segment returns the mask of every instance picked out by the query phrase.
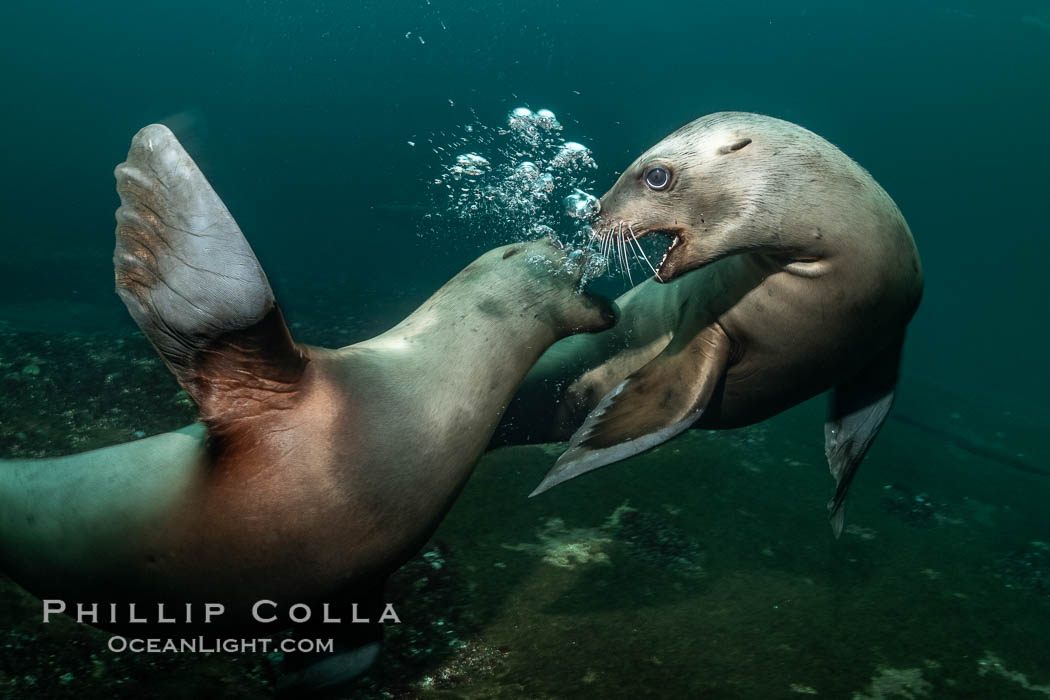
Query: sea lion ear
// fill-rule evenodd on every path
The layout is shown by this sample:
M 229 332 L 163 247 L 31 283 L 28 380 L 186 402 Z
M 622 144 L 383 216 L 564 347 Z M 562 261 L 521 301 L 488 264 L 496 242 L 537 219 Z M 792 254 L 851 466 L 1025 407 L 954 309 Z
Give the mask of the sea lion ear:
M 719 154 L 724 155 L 739 151 L 752 143 L 752 139 L 748 137 L 744 137 L 735 140 L 731 143 L 721 146 L 718 150 Z
M 114 170 L 121 204 L 117 212 L 116 247 L 114 254 L 116 289 L 137 324 L 208 419 L 210 398 L 224 377 L 242 385 L 241 377 L 250 376 L 262 382 L 297 380 L 304 362 L 288 333 L 263 270 L 232 216 L 187 152 L 168 128 L 155 123 L 137 132 L 125 161 Z
M 833 531 L 836 538 L 840 536 L 844 526 L 845 506 L 849 488 L 860 464 L 886 419 L 894 399 L 903 339 L 891 344 L 863 370 L 835 388 L 830 397 L 828 418 L 825 424 L 825 450 L 830 470 L 837 483 L 836 492 L 827 506 Z
M 689 428 L 700 418 L 724 376 L 728 362 L 730 341 L 719 326 L 711 326 L 684 341 L 672 343 L 657 357 L 631 375 L 602 399 L 570 440 L 570 446 L 531 495 L 536 495 L 558 484 L 587 472 L 640 453 L 667 441 Z

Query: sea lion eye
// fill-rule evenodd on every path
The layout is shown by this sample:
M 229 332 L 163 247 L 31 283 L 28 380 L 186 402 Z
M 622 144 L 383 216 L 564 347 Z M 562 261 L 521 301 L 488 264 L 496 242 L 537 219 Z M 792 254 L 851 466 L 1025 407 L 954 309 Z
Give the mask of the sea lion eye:
M 651 190 L 658 191 L 662 190 L 668 187 L 671 177 L 670 172 L 665 167 L 659 166 L 653 166 L 646 171 L 644 175 L 644 180 L 646 184 Z

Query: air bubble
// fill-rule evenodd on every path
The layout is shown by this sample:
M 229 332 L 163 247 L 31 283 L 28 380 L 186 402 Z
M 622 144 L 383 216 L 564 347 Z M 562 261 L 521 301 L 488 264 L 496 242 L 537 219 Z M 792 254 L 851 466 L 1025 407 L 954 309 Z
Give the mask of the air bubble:
M 540 109 L 535 114 L 539 126 L 547 130 L 561 130 L 562 128 L 555 115 L 551 110 L 545 109 Z
M 489 161 L 483 157 L 473 153 L 468 153 L 457 156 L 456 164 L 453 168 L 459 168 L 462 174 L 477 176 L 483 175 L 491 166 Z
M 538 238 L 557 233 L 560 238 L 580 241 L 583 246 L 591 246 L 590 236 L 580 230 L 585 221 L 597 208 L 597 198 L 583 191 L 589 182 L 584 174 L 596 165 L 589 149 L 579 142 L 562 140 L 562 127 L 553 111 L 546 109 L 533 110 L 523 106 L 507 112 L 506 129 L 500 125 L 490 126 L 477 122 L 440 135 L 445 145 L 460 152 L 451 164 L 446 161 L 443 173 L 433 183 L 461 190 L 460 194 L 439 207 L 432 220 L 433 231 L 443 228 L 448 235 L 459 237 L 466 235 L 484 236 L 488 245 Z
M 599 212 L 600 206 L 598 198 L 577 188 L 563 200 L 563 206 L 567 214 L 571 217 L 576 219 L 587 220 L 591 219 Z

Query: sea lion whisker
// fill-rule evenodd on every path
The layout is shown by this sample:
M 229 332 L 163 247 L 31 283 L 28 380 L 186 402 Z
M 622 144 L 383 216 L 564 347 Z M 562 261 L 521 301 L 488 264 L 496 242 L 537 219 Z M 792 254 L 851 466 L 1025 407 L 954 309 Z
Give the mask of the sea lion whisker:
M 626 273 L 627 261 L 623 244 L 623 237 L 622 230 L 623 222 L 622 220 L 618 223 L 616 241 L 620 257 L 621 265 Z
M 625 238 L 622 234 L 622 227 L 621 229 L 620 244 L 624 251 L 624 257 L 626 264 L 626 269 L 629 281 L 632 287 L 634 286 L 633 280 L 633 276 L 630 269 L 630 261 L 627 255 L 628 246 Z M 635 254 L 635 258 L 637 258 L 637 254 Z M 630 249 L 633 253 L 633 248 Z
M 640 243 L 636 237 L 632 238 L 634 243 L 646 264 L 650 269 L 658 281 L 663 281 L 656 267 L 654 267 Z
M 624 254 L 625 260 L 628 266 L 628 275 L 633 288 L 634 285 L 633 278 L 630 269 L 632 261 L 628 255 L 628 251 L 634 254 L 633 246 L 630 245 L 627 237 L 626 222 L 624 222 L 621 228 L 621 238 L 624 249 Z M 637 261 L 637 256 L 635 253 L 635 261 Z
M 633 248 L 629 248 L 624 230 L 624 224 L 627 223 L 622 221 L 619 230 L 619 240 L 621 248 L 626 272 L 628 276 L 628 280 L 632 287 L 634 286 L 633 277 L 631 270 L 631 261 L 628 255 L 628 248 L 633 252 Z
M 638 242 L 638 236 L 634 230 L 632 224 L 628 224 L 628 232 L 631 237 L 631 241 L 638 250 L 642 253 L 642 257 L 648 262 L 648 258 L 646 256 L 644 251 Z
M 633 256 L 635 262 L 641 266 L 641 262 L 637 253 L 634 247 L 627 242 L 625 242 L 625 246 L 630 250 Z M 634 286 L 632 278 L 632 287 Z
M 628 226 L 632 241 L 637 248 L 645 262 L 649 266 L 657 280 L 662 281 L 659 273 L 655 267 L 652 264 L 646 253 L 638 240 L 638 238 L 633 229 L 633 225 L 628 224 Z
M 619 260 L 621 268 L 621 277 L 626 278 L 629 273 L 628 267 L 628 263 L 624 249 L 622 231 L 623 221 L 618 222 L 616 238 L 616 243 Z

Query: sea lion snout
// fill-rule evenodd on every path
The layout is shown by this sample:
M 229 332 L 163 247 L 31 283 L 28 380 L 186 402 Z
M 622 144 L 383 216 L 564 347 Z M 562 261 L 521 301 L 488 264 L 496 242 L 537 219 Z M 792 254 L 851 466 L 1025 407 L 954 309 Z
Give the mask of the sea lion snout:
M 598 258 L 591 252 L 570 248 L 549 236 L 536 240 L 508 245 L 494 250 L 482 257 L 482 261 L 491 261 L 486 267 L 499 279 L 498 286 L 515 289 L 515 302 L 519 301 L 534 313 L 548 315 L 550 325 L 561 336 L 582 332 L 592 333 L 610 329 L 616 322 L 619 313 L 611 300 L 585 289 L 592 276 Z M 510 278 L 518 278 L 517 282 L 510 284 Z
M 724 195 L 726 187 L 715 178 L 705 178 L 698 183 L 674 156 L 663 149 L 653 149 L 634 161 L 599 201 L 601 214 L 592 226 L 599 238 L 622 238 L 626 248 L 641 247 L 634 241 L 653 233 L 666 239 L 667 244 L 662 257 L 651 261 L 655 268 L 654 280 L 667 283 L 697 266 L 687 263 L 706 257 L 702 253 L 717 236 L 717 228 L 708 224 L 718 219 L 720 209 L 734 197 Z

